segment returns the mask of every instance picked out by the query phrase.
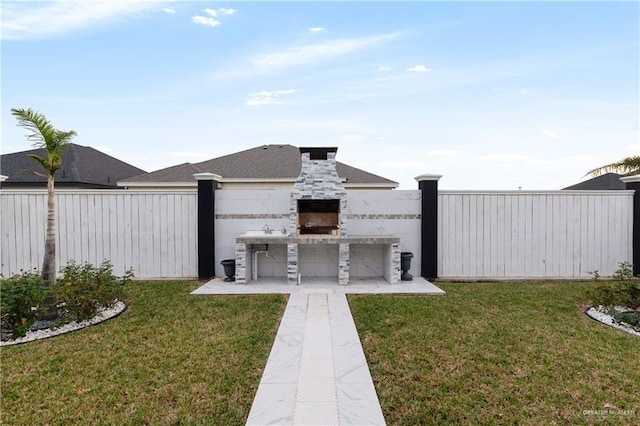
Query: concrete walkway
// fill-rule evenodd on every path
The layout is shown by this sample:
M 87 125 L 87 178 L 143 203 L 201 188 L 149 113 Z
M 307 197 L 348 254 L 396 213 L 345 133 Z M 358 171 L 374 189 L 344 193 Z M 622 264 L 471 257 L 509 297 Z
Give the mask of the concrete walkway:
M 247 421 L 247 425 L 384 425 L 385 423 L 373 383 L 346 297 L 347 293 L 386 294 L 445 294 L 442 290 L 421 278 L 415 278 L 414 281 L 391 285 L 381 280 L 363 280 L 344 286 L 325 280 L 309 280 L 297 286 L 291 286 L 275 280 L 264 280 L 252 282 L 246 285 L 237 285 L 217 279 L 209 282 L 196 290 L 191 294 L 250 294 L 289 293 L 290 297 L 272 348 Z

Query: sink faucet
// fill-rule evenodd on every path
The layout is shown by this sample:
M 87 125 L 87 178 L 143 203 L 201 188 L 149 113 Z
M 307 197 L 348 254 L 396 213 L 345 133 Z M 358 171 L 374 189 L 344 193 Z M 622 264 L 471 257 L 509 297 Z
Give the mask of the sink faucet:
M 266 235 L 267 234 L 272 234 L 272 230 L 270 228 L 268 224 L 264 224 L 266 225 L 263 228 L 263 229 Z

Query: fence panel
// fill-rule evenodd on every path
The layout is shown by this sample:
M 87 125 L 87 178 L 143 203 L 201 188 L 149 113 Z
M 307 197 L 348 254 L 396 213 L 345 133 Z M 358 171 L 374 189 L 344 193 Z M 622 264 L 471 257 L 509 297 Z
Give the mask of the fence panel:
M 197 278 L 197 192 L 193 190 L 143 192 L 128 190 L 70 190 L 58 189 L 56 193 L 57 225 L 56 261 L 58 268 L 72 260 L 97 264 L 109 258 L 117 275 L 132 267 L 137 278 Z M 46 190 L 1 190 L 0 195 L 0 227 L 2 238 L 0 252 L 1 274 L 8 276 L 21 270 L 40 269 L 43 258 L 46 216 Z
M 598 270 L 601 275 L 609 277 L 618 267 L 618 261 L 632 261 L 633 191 L 522 191 L 478 192 L 440 191 L 439 196 L 439 242 L 439 276 L 443 278 L 588 278 L 590 271 Z

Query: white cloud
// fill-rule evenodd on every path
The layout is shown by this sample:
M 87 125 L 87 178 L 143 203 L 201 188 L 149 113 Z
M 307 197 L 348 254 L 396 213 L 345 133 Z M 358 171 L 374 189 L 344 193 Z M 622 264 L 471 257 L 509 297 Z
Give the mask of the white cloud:
M 220 15 L 230 15 L 234 14 L 238 11 L 237 10 L 232 8 L 224 8 L 216 9 L 206 8 L 202 10 L 202 11 L 209 15 L 213 17 L 217 17 Z
M 427 155 L 432 156 L 444 157 L 447 156 L 454 156 L 459 155 L 463 153 L 463 151 L 454 149 L 435 149 L 437 150 L 432 150 L 427 152 Z
M 325 30 L 325 28 L 321 27 L 313 27 L 309 28 L 309 31 L 312 32 L 321 32 Z
M 38 2 L 2 2 L 2 19 L 0 23 L 0 31 L 2 39 L 15 40 L 21 40 L 53 37 L 106 24 L 110 24 L 146 12 L 159 11 L 159 6 L 167 3 L 162 1 L 90 1 L 71 0 L 63 1 L 42 3 Z
M 218 12 L 216 10 L 208 8 L 206 8 L 202 10 L 202 11 L 208 14 L 213 17 L 217 17 Z
M 392 69 L 389 67 L 383 66 L 379 66 L 381 67 L 378 67 L 378 71 L 382 71 L 384 72 L 389 71 Z
M 192 17 L 192 22 L 203 25 L 215 27 L 220 25 L 222 23 L 221 22 L 211 17 L 206 17 L 197 15 Z
M 297 47 L 278 52 L 259 55 L 251 61 L 259 70 L 281 70 L 289 67 L 309 65 L 321 62 L 352 53 L 361 50 L 372 47 L 383 42 L 396 38 L 400 35 L 395 33 L 357 38 L 332 40 L 323 43 Z
M 544 136 L 550 139 L 560 140 L 562 137 L 556 133 L 552 131 L 548 130 L 543 130 L 542 133 Z
M 163 11 L 167 13 L 172 14 L 176 13 L 175 9 L 171 7 L 166 7 L 168 8 L 164 8 Z
M 205 16 L 197 15 L 192 17 L 192 21 L 197 24 L 215 27 L 220 25 L 222 22 L 215 18 L 221 15 L 231 15 L 236 13 L 238 11 L 236 9 L 228 8 L 213 9 L 209 8 L 206 8 L 201 11 L 210 16 Z
M 251 93 L 248 98 L 245 102 L 245 105 L 250 106 L 256 106 L 281 103 L 276 100 L 282 95 L 285 95 L 295 93 L 295 89 L 288 89 L 284 90 L 264 91 Z
M 433 70 L 423 65 L 415 65 L 417 66 L 410 67 L 406 69 L 406 71 L 411 72 L 429 72 Z

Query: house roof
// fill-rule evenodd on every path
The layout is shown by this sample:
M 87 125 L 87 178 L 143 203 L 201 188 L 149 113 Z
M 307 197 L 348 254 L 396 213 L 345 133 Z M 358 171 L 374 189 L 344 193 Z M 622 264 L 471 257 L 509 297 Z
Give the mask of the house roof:
M 607 173 L 599 176 L 562 189 L 564 190 L 626 190 L 626 184 L 619 179 L 625 175 L 613 173 Z
M 115 188 L 120 180 L 145 173 L 145 171 L 90 147 L 71 143 L 62 154 L 63 166 L 55 173 L 56 186 L 77 186 Z M 0 173 L 9 177 L 3 183 L 3 187 L 14 186 L 40 186 L 48 181 L 45 177 L 39 176 L 31 172 L 33 170 L 41 172 L 41 166 L 34 160 L 26 155 L 30 154 L 45 155 L 41 148 L 13 153 L 0 155 Z
M 301 165 L 301 155 L 298 147 L 290 145 L 265 145 L 197 163 L 186 163 L 122 180 L 121 183 L 159 183 L 196 182 L 193 173 L 213 173 L 220 176 L 224 179 L 254 179 L 258 181 L 274 179 L 294 180 L 299 176 Z M 338 174 L 350 184 L 381 184 L 393 187 L 398 185 L 396 182 L 337 161 L 336 167 Z

